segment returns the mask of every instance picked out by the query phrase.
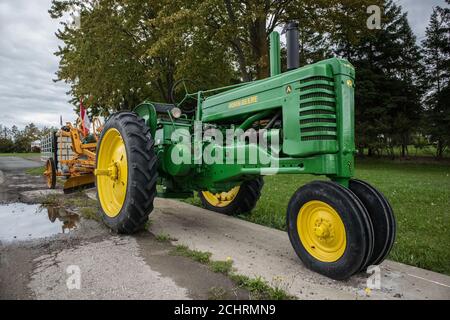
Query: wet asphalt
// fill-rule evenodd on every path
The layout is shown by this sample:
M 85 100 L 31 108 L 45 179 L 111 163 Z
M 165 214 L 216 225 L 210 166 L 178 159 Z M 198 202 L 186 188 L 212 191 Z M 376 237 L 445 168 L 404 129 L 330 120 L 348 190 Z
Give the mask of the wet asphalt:
M 225 275 L 213 272 L 205 265 L 196 262 L 188 258 L 172 254 L 176 244 L 157 240 L 155 235 L 146 230 L 132 236 L 116 235 L 96 221 L 82 218 L 75 212 L 60 208 L 44 206 L 39 204 L 40 197 L 47 192 L 44 177 L 26 174 L 26 169 L 42 165 L 37 158 L 8 157 L 0 157 L 0 299 L 218 299 L 250 299 L 250 293 L 238 287 Z M 61 193 L 55 193 L 59 196 L 66 197 Z

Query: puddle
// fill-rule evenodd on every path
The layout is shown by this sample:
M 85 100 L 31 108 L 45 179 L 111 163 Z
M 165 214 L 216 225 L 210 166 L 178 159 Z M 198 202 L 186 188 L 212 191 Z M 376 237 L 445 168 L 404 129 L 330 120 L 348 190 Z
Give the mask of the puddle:
M 4 242 L 8 242 L 41 238 L 63 233 L 68 233 L 78 227 L 79 216 L 62 208 L 56 207 L 47 207 L 37 204 L 13 203 L 7 204 L 0 204 L 0 241 Z

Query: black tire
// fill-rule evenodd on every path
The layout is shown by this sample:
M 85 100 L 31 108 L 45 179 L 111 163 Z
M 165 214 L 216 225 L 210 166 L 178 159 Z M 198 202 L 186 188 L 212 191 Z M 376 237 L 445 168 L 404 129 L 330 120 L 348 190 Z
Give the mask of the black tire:
M 396 230 L 396 223 L 392 208 L 383 194 L 366 182 L 355 179 L 351 179 L 349 185 L 350 190 L 359 198 L 366 208 L 371 219 L 374 230 L 374 249 L 371 257 L 368 262 L 363 268 L 364 269 L 371 265 L 376 265 L 381 263 L 389 253 L 395 240 Z
M 374 230 L 373 225 L 368 212 L 362 201 L 348 188 L 346 188 L 339 184 L 335 182 L 333 182 L 337 187 L 341 189 L 341 191 L 347 193 L 351 197 L 353 197 L 355 201 L 359 202 L 360 206 L 364 208 L 363 212 L 361 214 L 361 219 L 363 220 L 363 224 L 366 230 L 366 240 L 368 244 L 368 249 L 364 257 L 364 261 L 360 268 L 357 272 L 361 272 L 364 268 L 368 264 L 370 259 L 372 256 L 374 248 Z
M 289 202 L 287 210 L 287 229 L 290 241 L 297 255 L 308 268 L 314 271 L 336 280 L 343 280 L 348 278 L 360 270 L 361 266 L 365 264 L 370 256 L 373 249 L 373 230 L 366 210 L 359 199 L 349 190 L 333 182 L 321 181 L 314 181 L 303 186 L 296 191 Z M 325 262 L 316 258 L 307 251 L 301 241 L 297 225 L 297 219 L 301 208 L 308 202 L 314 200 L 316 200 L 324 202 L 333 208 L 338 214 L 344 226 L 346 238 L 346 246 L 343 253 L 337 260 L 330 262 Z
M 202 192 L 198 192 L 198 196 L 199 196 L 202 202 L 203 207 L 209 210 L 228 215 L 235 215 L 248 213 L 253 210 L 255 206 L 261 195 L 261 191 L 264 185 L 264 181 L 262 177 L 258 177 L 257 179 L 244 181 L 240 186 L 239 191 L 234 199 L 227 205 L 222 207 L 218 207 L 213 205 L 206 200 Z
M 55 189 L 56 185 L 56 167 L 55 162 L 53 158 L 48 158 L 46 164 L 46 170 L 50 169 L 50 172 L 47 172 L 47 185 L 49 189 Z
M 104 211 L 100 201 L 102 216 L 104 223 L 113 230 L 119 233 L 131 234 L 142 228 L 153 209 L 153 202 L 156 195 L 157 169 L 157 158 L 154 151 L 154 141 L 150 133 L 150 128 L 145 125 L 145 121 L 136 114 L 131 112 L 119 112 L 110 117 L 105 125 L 98 143 L 97 150 L 100 150 L 102 140 L 107 131 L 113 128 L 118 130 L 124 142 L 126 152 L 128 167 L 128 178 L 125 199 L 119 213 L 114 217 L 109 217 Z

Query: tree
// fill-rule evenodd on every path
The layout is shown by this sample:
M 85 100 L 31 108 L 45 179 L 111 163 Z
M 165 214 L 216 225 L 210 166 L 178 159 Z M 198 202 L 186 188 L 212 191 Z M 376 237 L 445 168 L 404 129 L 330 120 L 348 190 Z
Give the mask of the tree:
M 81 25 L 78 29 L 66 22 L 56 36 L 65 43 L 56 53 L 60 58 L 60 68 L 57 74 L 59 80 L 65 81 L 71 85 L 72 102 L 77 105 L 81 97 L 87 106 L 92 106 L 107 113 L 119 109 L 129 109 L 145 98 L 150 97 L 154 100 L 170 101 L 169 93 L 174 81 L 183 78 L 195 79 L 198 89 L 212 88 L 238 82 L 264 78 L 268 76 L 268 34 L 291 19 L 300 20 L 301 32 L 301 64 L 322 59 L 328 55 L 329 37 L 331 26 L 365 25 L 366 12 L 360 8 L 374 1 L 356 0 L 351 3 L 361 7 L 350 14 L 341 13 L 352 8 L 348 0 L 284 0 L 280 1 L 258 0 L 237 1 L 233 0 L 209 0 L 205 1 L 185 0 L 130 0 L 126 1 L 110 0 L 53 0 L 50 14 L 55 20 L 73 11 L 73 4 L 81 10 Z M 353 39 L 361 36 L 366 30 L 362 29 Z
M 34 123 L 29 123 L 31 124 L 26 125 L 24 129 L 23 130 L 18 132 L 16 136 L 14 138 L 14 151 L 17 152 L 24 152 L 31 151 L 31 143 L 34 141 L 38 140 L 40 137 L 40 132 L 39 128 L 36 127 Z
M 13 144 L 11 130 L 7 127 L 0 124 L 0 153 L 5 153 L 12 152 L 14 143 Z
M 425 111 L 424 126 L 432 141 L 436 143 L 436 156 L 441 158 L 445 150 L 450 144 L 450 82 L 450 9 L 437 6 L 433 9 L 428 26 L 426 30 L 426 37 L 422 43 L 424 54 L 424 60 L 426 68 L 426 73 L 425 80 L 423 84 L 427 92 L 424 100 L 425 106 Z M 446 0 L 448 5 L 450 0 Z
M 275 29 L 279 30 L 289 20 L 300 20 L 300 64 L 304 65 L 336 55 L 348 59 L 357 68 L 356 115 L 357 146 L 360 150 L 369 149 L 369 155 L 386 149 L 391 155 L 395 146 L 401 146 L 402 156 L 406 156 L 411 139 L 418 131 L 423 109 L 420 102 L 424 86 L 419 85 L 423 72 L 421 53 L 407 19 L 407 14 L 392 0 L 283 0 L 279 1 L 259 0 L 207 0 L 203 1 L 189 0 L 53 0 L 50 15 L 57 20 L 74 9 L 69 5 L 77 5 L 81 12 L 81 28 L 65 23 L 57 35 L 64 43 L 56 54 L 60 57 L 60 67 L 57 74 L 59 80 L 69 82 L 76 109 L 80 99 L 89 107 L 91 115 L 101 114 L 106 115 L 114 110 L 130 109 L 144 99 L 171 102 L 170 92 L 174 82 L 185 77 L 195 81 L 194 90 L 207 89 L 250 80 L 261 79 L 269 75 L 268 36 Z M 427 116 L 434 129 L 428 130 L 442 151 L 445 144 L 445 122 L 440 110 L 446 107 L 444 93 L 431 95 L 427 103 Z M 382 29 L 369 30 L 366 24 L 368 16 L 366 9 L 370 5 L 377 5 L 383 8 Z M 431 69 L 427 74 L 435 74 Z
M 334 35 L 336 42 L 335 53 L 345 57 L 351 61 L 357 69 L 356 112 L 356 129 L 357 145 L 361 153 L 364 148 L 368 148 L 370 156 L 386 146 L 389 153 L 393 155 L 393 147 L 399 144 L 402 148 L 402 156 L 406 155 L 410 137 L 417 126 L 420 118 L 420 99 L 421 93 L 419 83 L 422 71 L 420 50 L 416 43 L 416 39 L 409 26 L 406 13 L 402 12 L 402 8 L 389 0 L 384 2 L 381 29 L 365 33 L 360 37 L 353 37 L 345 28 Z
M 131 0 L 125 2 L 113 0 L 91 1 L 70 1 L 54 0 L 49 12 L 53 18 L 58 19 L 73 9 L 67 4 L 76 4 L 81 10 L 81 24 L 80 29 L 64 22 L 62 29 L 58 31 L 57 37 L 65 43 L 56 53 L 60 58 L 60 68 L 57 74 L 58 79 L 71 84 L 71 94 L 76 98 L 72 101 L 76 106 L 80 97 L 88 107 L 93 106 L 100 112 L 108 112 L 123 109 L 130 109 L 149 96 L 153 100 L 170 102 L 169 93 L 175 80 L 182 78 L 194 78 L 199 84 L 200 88 L 205 82 L 212 86 L 220 86 L 230 83 L 235 74 L 227 53 L 216 40 L 205 33 L 203 29 L 195 30 L 195 26 L 189 27 L 189 21 L 195 20 L 196 11 L 189 9 L 189 1 L 179 9 L 180 1 L 161 1 Z M 177 13 L 173 16 L 167 17 L 165 11 Z
M 29 123 L 31 124 L 26 125 L 22 131 L 17 126 L 13 125 L 11 129 L 5 126 L 0 125 L 0 153 L 9 152 L 27 152 L 31 150 L 31 142 L 35 141 L 40 139 L 51 130 L 55 130 L 45 127 L 41 130 L 33 123 Z

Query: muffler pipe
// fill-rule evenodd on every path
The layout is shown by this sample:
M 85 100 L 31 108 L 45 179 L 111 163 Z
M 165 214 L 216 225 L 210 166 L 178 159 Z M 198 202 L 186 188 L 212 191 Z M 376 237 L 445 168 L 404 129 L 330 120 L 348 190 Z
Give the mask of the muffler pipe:
M 287 57 L 287 70 L 291 70 L 295 69 L 299 67 L 299 33 L 298 28 L 299 24 L 295 21 L 289 21 L 285 28 L 286 32 Z

